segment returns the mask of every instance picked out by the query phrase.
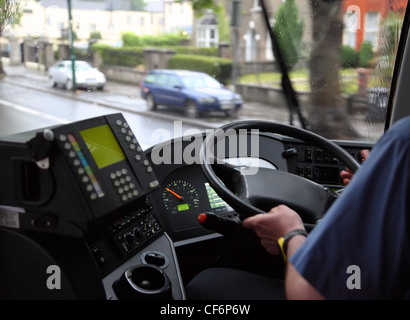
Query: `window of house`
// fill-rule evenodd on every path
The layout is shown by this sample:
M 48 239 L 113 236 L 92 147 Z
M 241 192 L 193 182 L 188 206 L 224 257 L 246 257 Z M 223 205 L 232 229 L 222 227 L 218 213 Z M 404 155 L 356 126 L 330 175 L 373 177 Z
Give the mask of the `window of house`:
M 343 44 L 351 47 L 354 48 L 356 47 L 357 29 L 357 23 L 360 18 L 356 12 L 347 12 L 344 17 L 344 25 L 345 25 L 343 37 Z
M 254 0 L 253 9 L 261 9 L 261 0 Z
M 217 26 L 202 26 L 201 27 L 197 29 L 197 46 L 200 47 L 208 47 L 217 46 L 219 39 Z
M 364 41 L 370 41 L 373 45 L 373 49 L 377 48 L 378 42 L 378 33 L 379 29 L 380 13 L 378 12 L 368 12 L 366 13 Z

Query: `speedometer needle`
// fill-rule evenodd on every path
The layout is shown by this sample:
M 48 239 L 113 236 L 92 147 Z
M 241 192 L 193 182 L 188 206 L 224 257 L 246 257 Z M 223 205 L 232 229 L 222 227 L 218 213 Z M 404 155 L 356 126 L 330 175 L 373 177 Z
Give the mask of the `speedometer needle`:
M 175 196 L 179 199 L 182 199 L 182 196 L 179 195 L 170 189 L 168 188 L 166 188 L 166 190 Z

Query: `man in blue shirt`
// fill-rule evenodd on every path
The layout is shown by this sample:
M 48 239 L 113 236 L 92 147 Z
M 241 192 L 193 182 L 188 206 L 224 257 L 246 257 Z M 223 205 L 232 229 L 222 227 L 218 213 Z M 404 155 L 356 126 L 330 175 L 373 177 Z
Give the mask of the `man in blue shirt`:
M 376 144 L 369 156 L 343 193 L 307 238 L 302 233 L 288 238 L 286 255 L 288 260 L 285 283 L 287 298 L 294 299 L 395 299 L 408 298 L 410 284 L 410 116 L 396 123 Z M 285 206 L 274 207 L 268 214 L 260 214 L 244 220 L 243 225 L 248 228 L 253 228 L 268 252 L 275 254 L 279 254 L 277 240 L 295 230 L 304 230 L 303 222 L 297 213 Z
M 333 205 L 307 238 L 303 222 L 296 212 L 283 205 L 271 209 L 270 213 L 257 215 L 243 220 L 243 226 L 254 230 L 266 250 L 272 254 L 281 254 L 280 246 L 287 261 L 285 284 L 286 299 L 396 299 L 409 298 L 410 278 L 410 116 L 397 122 L 379 141 L 340 197 Z M 258 292 L 267 299 L 279 297 L 283 289 L 283 285 L 272 279 L 261 280 L 259 276 L 248 274 L 235 270 L 220 269 L 204 271 L 188 287 L 188 296 L 195 298 L 239 298 L 248 299 Z M 224 293 L 212 286 L 212 277 L 226 284 L 240 283 L 232 289 Z M 349 181 L 349 175 L 345 172 L 341 174 L 345 182 Z

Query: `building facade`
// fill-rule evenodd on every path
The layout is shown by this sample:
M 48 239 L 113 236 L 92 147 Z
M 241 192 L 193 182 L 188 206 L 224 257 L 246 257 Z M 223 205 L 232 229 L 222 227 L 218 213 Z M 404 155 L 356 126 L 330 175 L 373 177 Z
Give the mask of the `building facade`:
M 99 32 L 102 38 L 101 42 L 113 45 L 121 45 L 121 35 L 125 32 L 133 32 L 141 36 L 156 35 L 183 30 L 191 30 L 193 17 L 192 7 L 189 2 L 179 3 L 167 0 L 147 1 L 144 11 L 129 11 L 129 1 L 124 0 L 120 1 L 104 0 L 99 1 L 81 0 L 72 0 L 72 28 L 78 40 L 86 42 L 90 39 L 90 35 L 95 32 Z M 10 26 L 4 31 L 3 36 L 24 39 L 28 38 L 41 39 L 52 42 L 57 42 L 63 39 L 67 39 L 69 25 L 67 1 L 55 0 L 44 0 L 39 2 L 32 0 L 28 0 L 24 10 L 19 25 Z
M 372 43 L 374 49 L 377 49 L 379 45 L 379 40 L 380 24 L 387 16 L 389 12 L 403 13 L 405 11 L 407 4 L 407 0 L 389 0 L 385 1 L 375 0 L 344 0 L 342 4 L 344 16 L 345 25 L 343 41 L 345 45 L 348 45 L 357 50 L 361 49 L 361 45 L 364 41 L 368 41 Z

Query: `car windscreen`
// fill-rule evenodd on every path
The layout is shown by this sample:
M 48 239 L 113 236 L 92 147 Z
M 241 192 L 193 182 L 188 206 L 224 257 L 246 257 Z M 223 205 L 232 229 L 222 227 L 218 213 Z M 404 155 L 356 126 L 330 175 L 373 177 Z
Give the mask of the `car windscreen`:
M 194 89 L 195 88 L 220 88 L 221 84 L 217 81 L 210 77 L 205 75 L 202 76 L 198 75 L 187 75 L 181 77 L 183 83 L 186 88 Z

